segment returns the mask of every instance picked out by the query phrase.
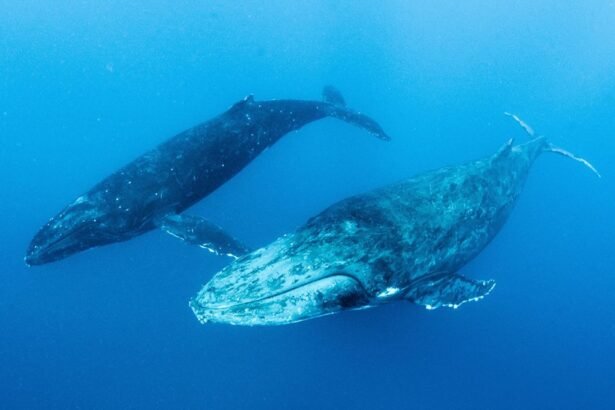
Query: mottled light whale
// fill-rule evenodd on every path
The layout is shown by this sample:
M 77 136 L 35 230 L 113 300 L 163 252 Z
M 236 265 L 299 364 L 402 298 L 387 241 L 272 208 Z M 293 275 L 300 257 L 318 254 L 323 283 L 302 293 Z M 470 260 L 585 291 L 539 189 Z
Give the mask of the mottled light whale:
M 33 239 L 26 253 L 25 262 L 29 265 L 38 265 L 61 259 L 89 248 L 130 239 L 158 227 L 175 236 L 220 254 L 239 255 L 247 251 L 246 247 L 215 225 L 200 217 L 179 214 L 218 188 L 241 170 L 266 148 L 273 144 L 286 134 L 314 121 L 327 117 L 333 117 L 358 126 L 381 139 L 388 140 L 388 136 L 374 120 L 365 115 L 346 108 L 341 94 L 330 85 L 323 90 L 324 101 L 283 100 L 255 101 L 252 95 L 235 104 L 221 115 L 178 134 L 125 166 L 96 185 L 69 205 L 40 229 Z
M 533 137 L 531 141 L 518 145 L 510 141 L 494 155 L 461 165 L 439 169 L 381 189 L 341 201 L 310 220 L 295 233 L 283 236 L 267 246 L 239 258 L 214 276 L 189 304 L 201 322 L 218 322 L 239 325 L 274 325 L 287 324 L 351 309 L 363 309 L 398 300 L 406 300 L 432 309 L 444 306 L 455 308 L 466 302 L 479 300 L 491 292 L 495 285 L 494 280 L 476 280 L 459 275 L 457 271 L 480 252 L 495 236 L 507 219 L 521 191 L 531 166 L 542 152 L 555 152 L 580 161 L 597 172 L 588 162 L 552 145 L 543 137 L 535 137 L 527 125 L 515 117 Z

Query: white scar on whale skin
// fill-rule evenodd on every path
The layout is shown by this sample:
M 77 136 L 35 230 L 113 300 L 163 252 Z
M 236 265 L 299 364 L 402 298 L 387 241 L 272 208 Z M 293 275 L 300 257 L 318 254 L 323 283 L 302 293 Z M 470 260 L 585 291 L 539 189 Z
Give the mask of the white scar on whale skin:
M 384 291 L 380 292 L 377 296 L 377 298 L 385 298 L 390 296 L 395 295 L 399 293 L 401 289 L 400 289 L 396 287 L 387 287 Z

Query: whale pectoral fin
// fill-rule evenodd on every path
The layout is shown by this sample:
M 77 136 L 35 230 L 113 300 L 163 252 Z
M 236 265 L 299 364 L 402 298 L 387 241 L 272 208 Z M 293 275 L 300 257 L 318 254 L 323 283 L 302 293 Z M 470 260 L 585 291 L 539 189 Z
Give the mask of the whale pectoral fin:
M 473 280 L 457 274 L 448 274 L 427 278 L 412 286 L 406 295 L 405 298 L 414 303 L 422 305 L 431 310 L 442 306 L 456 308 L 466 302 L 479 300 L 490 293 L 495 286 L 495 280 Z
M 190 215 L 185 215 L 171 214 L 160 219 L 158 225 L 161 229 L 171 235 L 181 239 L 190 244 L 197 245 L 214 253 L 220 255 L 225 255 L 236 258 L 250 251 L 249 249 L 235 238 L 223 231 L 223 229 L 201 217 Z

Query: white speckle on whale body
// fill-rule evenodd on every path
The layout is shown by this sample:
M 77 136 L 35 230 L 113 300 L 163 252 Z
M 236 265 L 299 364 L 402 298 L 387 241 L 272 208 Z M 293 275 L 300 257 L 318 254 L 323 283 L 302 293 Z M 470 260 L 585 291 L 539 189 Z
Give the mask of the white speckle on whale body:
M 87 201 L 87 195 L 83 195 L 79 197 L 73 202 L 73 205 L 77 205 L 83 203 Z
M 352 235 L 356 234 L 357 230 L 357 225 L 356 223 L 352 221 L 346 220 L 343 224 L 344 229 L 347 233 Z
M 386 289 L 381 292 L 376 296 L 379 298 L 384 298 L 389 297 L 395 295 L 400 292 L 400 289 L 396 287 L 387 287 Z
M 218 253 L 211 245 L 207 244 L 200 244 L 199 247 L 208 251 L 211 253 L 216 254 Z M 172 235 L 177 237 L 179 237 L 177 238 L 184 239 L 176 235 Z

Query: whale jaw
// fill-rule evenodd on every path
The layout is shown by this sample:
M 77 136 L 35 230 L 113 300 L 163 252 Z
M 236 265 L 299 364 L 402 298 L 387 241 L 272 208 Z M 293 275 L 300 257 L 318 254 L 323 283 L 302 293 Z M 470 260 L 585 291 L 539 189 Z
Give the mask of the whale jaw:
M 216 292 L 206 288 L 190 302 L 190 306 L 201 323 L 225 323 L 235 325 L 253 326 L 258 325 L 280 325 L 294 323 L 309 319 L 332 314 L 343 310 L 356 309 L 367 307 L 368 299 L 360 282 L 353 277 L 343 274 L 336 274 L 312 281 L 296 287 L 276 292 L 254 300 L 248 301 L 237 300 L 231 303 L 216 303 Z

